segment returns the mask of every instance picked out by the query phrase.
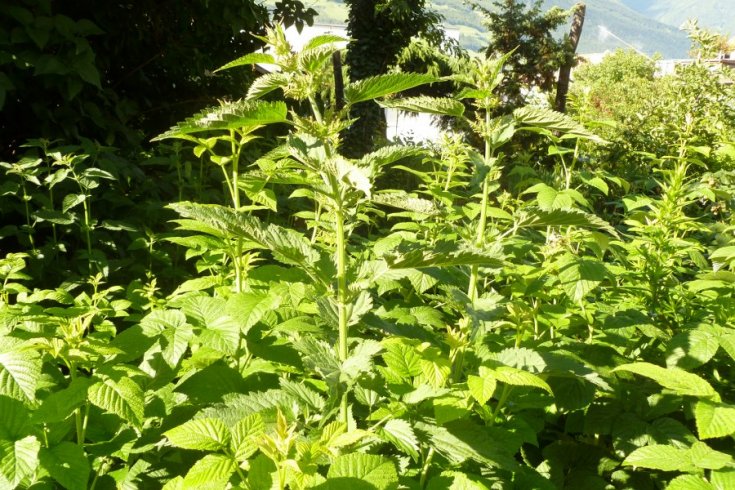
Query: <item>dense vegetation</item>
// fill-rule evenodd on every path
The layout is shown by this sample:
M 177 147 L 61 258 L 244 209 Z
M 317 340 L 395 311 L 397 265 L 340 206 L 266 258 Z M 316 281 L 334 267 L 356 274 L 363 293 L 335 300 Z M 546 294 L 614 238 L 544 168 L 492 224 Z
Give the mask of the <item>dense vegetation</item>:
M 99 134 L 52 132 L 5 149 L 0 193 L 0 488 L 398 489 L 735 489 L 735 230 L 732 211 L 735 200 L 735 93 L 726 73 L 697 63 L 657 79 L 648 60 L 626 52 L 578 72 L 568 116 L 551 111 L 543 93 L 511 111 L 498 111 L 508 56 L 468 57 L 449 65 L 460 68 L 444 79 L 425 73 L 389 73 L 334 85 L 337 36 L 320 36 L 295 53 L 277 24 L 256 39 L 273 49 L 246 54 L 207 75 L 229 81 L 252 77 L 251 65 L 267 63 L 279 68 L 256 78 L 237 97 L 224 99 L 153 135 L 150 148 L 120 138 L 102 145 Z M 389 142 L 357 158 L 344 157 L 342 143 L 355 104 L 377 101 L 381 106 L 442 115 L 461 128 L 430 147 Z M 449 97 L 400 96 L 440 81 L 453 88 Z M 76 20 L 73 39 L 93 33 L 92 25 Z M 115 118 L 115 127 L 143 134 L 146 122 L 133 127 Z M 64 103 L 74 112 L 86 101 L 78 93 Z M 33 12 L 15 16 L 19 23 L 42 23 Z M 2 46 L 36 43 L 17 34 Z M 39 83 L 63 74 L 38 72 Z M 86 83 L 109 89 L 103 76 Z M 50 32 L 64 38 L 61 19 Z

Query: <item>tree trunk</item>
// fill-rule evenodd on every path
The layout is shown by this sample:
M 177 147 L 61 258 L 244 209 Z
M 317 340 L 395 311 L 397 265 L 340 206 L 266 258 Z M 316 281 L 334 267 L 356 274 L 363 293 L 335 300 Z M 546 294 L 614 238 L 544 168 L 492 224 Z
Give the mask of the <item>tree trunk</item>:
M 574 65 L 576 51 L 582 31 L 586 12 L 586 5 L 582 3 L 575 4 L 571 29 L 569 35 L 569 46 L 570 48 L 564 63 L 560 68 L 556 94 L 555 109 L 559 112 L 565 113 L 570 80 L 571 71 Z

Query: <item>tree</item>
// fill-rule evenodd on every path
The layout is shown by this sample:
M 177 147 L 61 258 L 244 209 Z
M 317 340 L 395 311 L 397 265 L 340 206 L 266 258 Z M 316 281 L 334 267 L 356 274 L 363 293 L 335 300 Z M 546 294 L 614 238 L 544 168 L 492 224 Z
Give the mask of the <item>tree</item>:
M 559 40 L 554 37 L 555 30 L 566 22 L 569 13 L 557 7 L 545 12 L 541 11 L 541 0 L 536 0 L 528 7 L 525 2 L 517 0 L 494 0 L 492 8 L 486 8 L 477 3 L 471 3 L 472 7 L 484 15 L 490 38 L 486 53 L 488 57 L 497 56 L 513 51 L 505 66 L 505 79 L 499 90 L 505 111 L 524 105 L 523 88 L 537 87 L 544 91 L 550 91 L 555 85 L 557 71 L 567 57 L 568 46 L 564 40 Z
M 345 0 L 349 8 L 348 23 L 348 34 L 352 40 L 349 44 L 346 59 L 350 79 L 354 81 L 385 73 L 395 64 L 400 54 L 414 36 L 427 35 L 436 39 L 442 35 L 437 28 L 440 17 L 426 8 L 424 0 Z M 385 135 L 386 124 L 380 108 L 373 103 L 364 103 L 356 106 L 352 116 L 359 119 L 354 123 L 346 135 L 345 146 L 347 153 L 357 156 L 365 153 L 373 148 L 377 138 Z
M 0 130 L 3 157 L 12 154 L 15 148 L 29 138 L 60 138 L 72 142 L 84 137 L 119 146 L 136 145 L 190 114 L 225 97 L 239 97 L 255 74 L 242 71 L 213 76 L 212 71 L 237 55 L 253 51 L 263 43 L 251 34 L 263 34 L 270 21 L 267 8 L 252 0 L 211 1 L 205 0 L 137 0 L 133 2 L 100 2 L 96 0 L 76 0 L 72 2 L 53 2 L 49 0 L 11 0 L 0 5 L 0 106 L 3 112 Z M 282 0 L 277 6 L 276 15 L 283 20 L 311 22 L 315 13 L 312 9 L 305 10 L 300 0 Z

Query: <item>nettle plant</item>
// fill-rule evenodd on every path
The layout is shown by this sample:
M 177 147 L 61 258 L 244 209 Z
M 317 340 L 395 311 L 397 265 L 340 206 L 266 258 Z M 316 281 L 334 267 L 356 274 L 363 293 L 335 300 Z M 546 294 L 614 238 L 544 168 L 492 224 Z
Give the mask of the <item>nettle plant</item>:
M 225 102 L 185 120 L 157 138 L 191 141 L 195 154 L 221 169 L 228 204 L 173 203 L 179 233 L 170 240 L 185 247 L 201 274 L 186 281 L 164 299 L 153 288 L 106 286 L 102 274 L 52 290 L 31 290 L 24 254 L 8 254 L 0 263 L 0 488 L 230 488 L 265 489 L 624 488 L 722 489 L 734 487 L 732 358 L 734 354 L 732 223 L 694 224 L 703 200 L 722 199 L 687 177 L 688 153 L 663 161 L 659 195 L 624 200 L 626 224 L 618 231 L 594 214 L 584 189 L 605 189 L 577 159 L 578 142 L 597 138 L 569 117 L 544 109 L 522 108 L 507 116 L 493 117 L 504 59 L 475 59 L 467 71 L 452 78 L 459 88 L 454 98 L 393 97 L 402 91 L 436 80 L 425 74 L 390 74 L 344 84 L 333 66 L 340 37 L 319 36 L 295 53 L 278 27 L 264 38 L 271 51 L 241 57 L 221 69 L 266 63 L 272 71 L 255 81 L 242 101 Z M 352 105 L 372 101 L 400 109 L 463 118 L 483 143 L 478 151 L 453 134 L 434 152 L 392 144 L 354 160 L 340 154 L 340 142 Z M 563 164 L 561 173 L 511 195 L 497 183 L 519 158 L 509 152 L 511 139 L 519 130 L 545 133 Z M 255 159 L 249 149 L 269 125 L 288 130 L 271 151 Z M 380 188 L 376 183 L 408 170 L 421 182 L 416 190 Z M 423 171 L 406 161 L 424 157 Z

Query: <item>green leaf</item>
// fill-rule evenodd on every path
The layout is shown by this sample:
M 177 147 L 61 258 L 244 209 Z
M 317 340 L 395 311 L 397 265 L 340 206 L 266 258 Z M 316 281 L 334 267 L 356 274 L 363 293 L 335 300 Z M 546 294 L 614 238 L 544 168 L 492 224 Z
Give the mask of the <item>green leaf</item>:
M 21 401 L 4 395 L 0 395 L 0 440 L 7 440 L 11 441 L 18 440 L 32 432 L 29 423 L 29 411 Z
M 210 454 L 194 463 L 194 464 L 184 478 L 183 489 L 214 490 L 220 490 L 226 488 L 231 475 L 237 470 L 237 463 L 229 457 L 218 454 Z
M 379 102 L 382 107 L 398 109 L 404 111 L 420 113 L 426 113 L 456 117 L 460 117 L 464 114 L 465 106 L 461 102 L 450 98 L 441 98 L 425 96 L 419 96 L 388 100 Z
M 457 471 L 443 471 L 440 475 L 432 478 L 427 485 L 426 490 L 490 490 L 492 484 L 486 480 L 478 476 Z
M 14 441 L 0 440 L 0 488 L 17 488 L 19 483 L 25 478 L 33 474 L 37 469 L 39 461 L 38 456 L 40 448 L 40 443 L 35 436 L 29 436 L 22 439 Z
M 68 417 L 79 407 L 83 405 L 87 398 L 87 393 L 89 388 L 92 383 L 88 378 L 75 378 L 66 388 L 51 394 L 44 400 L 41 405 L 33 414 L 33 421 L 36 423 L 54 423 L 63 421 Z
M 41 465 L 49 474 L 49 475 L 67 490 L 86 490 L 88 486 L 89 475 L 91 470 L 90 464 L 82 448 L 76 444 L 69 442 L 62 442 L 51 449 L 41 448 L 39 455 Z
M 627 456 L 622 465 L 666 471 L 691 471 L 693 466 L 689 457 L 689 450 L 687 449 L 668 445 L 661 445 L 655 444 L 642 447 L 637 449 Z
M 719 398 L 719 396 L 709 383 L 700 377 L 694 374 L 678 368 L 665 368 L 644 362 L 639 362 L 622 365 L 617 367 L 612 372 L 626 371 L 650 378 L 665 388 L 672 390 L 678 394 L 690 396 Z
M 398 448 L 416 460 L 419 455 L 419 447 L 417 438 L 410 423 L 402 419 L 391 419 L 383 426 L 380 432 L 381 436 L 386 440 L 392 443 Z
M 396 375 L 400 378 L 407 380 L 422 373 L 420 357 L 413 346 L 396 339 L 390 339 L 383 342 L 385 348 L 385 352 L 382 356 L 388 368 Z
M 314 49 L 330 44 L 341 43 L 345 43 L 349 41 L 349 40 L 341 36 L 333 34 L 325 34 L 316 36 L 307 42 L 302 49 L 302 51 L 306 51 Z
M 255 292 L 247 292 L 237 293 L 231 296 L 227 301 L 226 312 L 240 324 L 243 333 L 245 333 L 262 319 L 268 312 L 276 310 L 281 304 L 285 296 L 283 287 L 272 287 L 267 293 Z
M 588 293 L 592 291 L 601 283 L 611 276 L 603 262 L 592 258 L 582 258 L 570 255 L 564 257 L 555 264 L 559 267 L 558 275 L 561 286 L 569 297 L 576 302 L 581 302 Z
M 698 476 L 692 475 L 680 475 L 671 481 L 666 488 L 666 490 L 716 490 L 715 487 L 705 480 Z
M 366 101 L 403 91 L 422 85 L 434 82 L 438 80 L 436 77 L 425 74 L 401 73 L 374 76 L 354 82 L 345 87 L 344 95 L 346 101 L 350 104 Z
M 717 403 L 706 400 L 699 400 L 696 405 L 694 412 L 697 428 L 700 439 L 705 439 L 730 436 L 735 433 L 735 406 L 722 403 Z
M 251 100 L 258 99 L 271 92 L 285 86 L 289 83 L 289 77 L 285 73 L 275 72 L 263 75 L 257 78 L 250 86 L 246 95 L 246 100 Z
M 728 263 L 735 260 L 735 245 L 732 245 L 719 248 L 710 254 L 710 259 L 714 262 L 724 263 Z
M 495 441 L 493 445 L 487 443 L 491 436 L 484 428 L 471 424 L 455 426 L 451 423 L 446 426 L 440 426 L 417 422 L 414 427 L 419 431 L 426 433 L 429 437 L 431 444 L 439 454 L 448 459 L 450 463 L 458 465 L 470 459 L 484 465 L 503 468 L 509 470 L 515 470 L 518 466 L 514 460 L 512 454 L 513 449 L 503 440 Z M 508 431 L 492 435 L 501 436 Z
M 162 134 L 152 139 L 152 142 L 170 138 L 182 138 L 187 135 L 216 130 L 243 129 L 252 130 L 262 125 L 286 122 L 287 118 L 287 107 L 285 103 L 280 101 L 275 102 L 249 101 L 240 100 L 233 102 L 226 102 L 218 107 L 206 109 L 178 124 Z
M 711 449 L 707 444 L 697 441 L 692 446 L 689 451 L 689 456 L 694 466 L 700 469 L 708 469 L 715 470 L 723 468 L 732 464 L 733 458 L 728 454 Z
M 682 448 L 677 446 L 653 444 L 636 449 L 624 460 L 623 465 L 640 467 L 665 471 L 693 472 L 699 469 L 721 469 L 732 462 L 732 457 L 728 454 L 713 450 L 704 443 L 697 441 L 689 448 Z
M 716 490 L 729 490 L 735 488 L 735 468 L 730 467 L 720 471 L 712 471 L 710 474 L 710 480 L 712 484 Z
M 371 484 L 377 490 L 389 490 L 396 489 L 398 485 L 398 477 L 395 466 L 390 460 L 378 455 L 359 453 L 350 453 L 336 457 L 330 467 L 327 474 L 328 480 L 345 479 L 349 479 L 353 478 Z M 328 486 L 336 488 L 334 482 Z
M 64 213 L 84 202 L 88 197 L 84 194 L 68 194 L 63 198 L 62 205 L 62 212 Z
M 212 418 L 204 418 L 191 420 L 164 433 L 164 434 L 174 446 L 186 449 L 216 451 L 228 448 L 230 443 L 230 432 L 225 424 L 221 420 Z
M 265 431 L 265 425 L 262 416 L 257 413 L 248 416 L 239 421 L 232 430 L 232 447 L 236 461 L 244 461 L 251 457 L 258 449 L 258 441 L 262 436 Z
M 268 64 L 274 64 L 275 60 L 273 56 L 269 54 L 255 52 L 257 53 L 251 53 L 236 59 L 214 70 L 214 73 L 236 67 L 261 63 Z
M 719 341 L 716 333 L 710 331 L 705 327 L 679 333 L 673 337 L 667 346 L 667 354 L 666 361 L 667 367 L 677 367 L 688 370 L 696 368 L 708 362 L 716 353 L 719 348 Z
M 35 393 L 41 374 L 41 363 L 36 352 L 32 350 L 24 343 L 15 339 L 0 337 L 0 395 L 4 395 L 21 400 L 33 402 L 35 398 Z
M 432 250 L 427 250 L 423 247 L 419 247 L 394 256 L 385 256 L 386 261 L 392 269 L 417 269 L 433 267 L 444 267 L 468 265 L 479 265 L 487 267 L 501 268 L 504 263 L 499 251 L 491 251 L 469 248 L 459 249 L 454 245 L 452 250 L 448 250 L 449 246 L 445 242 L 437 246 Z
M 488 375 L 495 377 L 499 381 L 512 386 L 523 386 L 539 388 L 553 395 L 553 392 L 551 388 L 543 379 L 536 375 L 523 370 L 507 366 L 500 366 L 489 370 L 488 371 Z
M 93 404 L 104 410 L 115 414 L 127 421 L 138 427 L 142 427 L 144 416 L 144 410 L 145 404 L 143 391 L 137 383 L 131 379 L 126 377 L 121 377 L 118 381 L 108 378 L 94 384 L 89 388 L 88 395 L 89 401 Z
M 618 236 L 618 234 L 610 224 L 593 214 L 589 214 L 579 210 L 573 209 L 558 209 L 551 211 L 546 211 L 539 209 L 528 208 L 518 215 L 516 225 L 519 228 L 544 228 L 550 226 L 574 226 L 597 229 L 600 229 L 614 236 Z
M 604 143 L 602 139 L 593 133 L 569 116 L 549 109 L 538 107 L 527 106 L 515 110 L 513 115 L 519 126 L 539 128 L 554 132 L 559 132 L 585 139 L 593 141 L 599 144 Z
M 497 386 L 497 380 L 491 375 L 479 376 L 469 375 L 467 381 L 469 391 L 471 396 L 481 405 L 485 405 L 492 396 Z
M 425 155 L 426 150 L 418 146 L 392 145 L 388 145 L 365 155 L 358 161 L 358 166 L 363 167 L 382 167 L 388 165 L 405 158 L 414 157 Z

